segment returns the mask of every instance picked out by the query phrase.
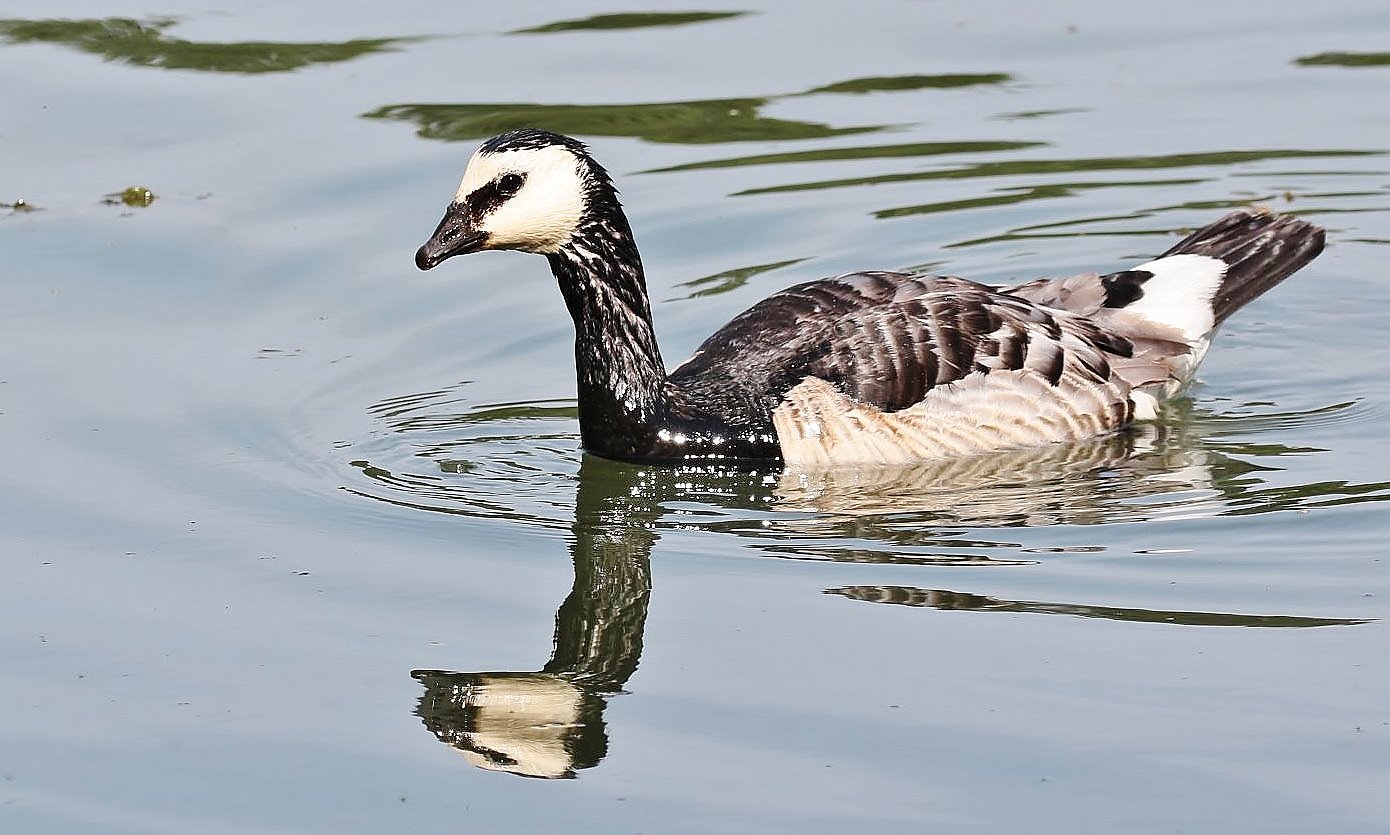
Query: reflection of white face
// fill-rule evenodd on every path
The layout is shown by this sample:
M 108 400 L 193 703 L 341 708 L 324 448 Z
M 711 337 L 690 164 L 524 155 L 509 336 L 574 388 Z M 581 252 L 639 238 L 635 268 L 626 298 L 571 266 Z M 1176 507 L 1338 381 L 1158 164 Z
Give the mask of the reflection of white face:
M 585 695 L 577 686 L 559 677 L 542 673 L 528 674 L 507 673 L 499 675 L 479 675 L 476 687 L 466 701 L 475 710 L 474 727 L 466 734 L 467 742 L 462 752 L 472 765 L 484 769 L 553 779 L 572 775 L 575 764 L 565 742 L 581 726 L 580 705 Z
M 468 203 L 480 188 L 494 183 L 507 174 L 523 175 L 525 179 L 519 191 L 481 216 L 477 229 L 489 234 L 484 249 L 511 249 L 542 254 L 554 253 L 569 243 L 582 217 L 585 195 L 581 163 L 569 149 L 560 145 L 536 149 L 511 150 L 494 153 L 476 152 L 470 161 L 456 196 L 457 203 Z

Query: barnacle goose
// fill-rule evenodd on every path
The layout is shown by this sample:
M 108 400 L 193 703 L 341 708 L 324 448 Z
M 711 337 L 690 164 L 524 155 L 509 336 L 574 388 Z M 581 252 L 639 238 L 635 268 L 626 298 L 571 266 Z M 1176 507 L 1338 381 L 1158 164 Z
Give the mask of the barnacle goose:
M 956 277 L 876 271 L 852 273 L 793 286 L 759 302 L 722 327 L 668 376 L 655 338 L 641 258 L 611 178 L 578 140 L 544 131 L 520 128 L 485 141 L 471 159 L 441 223 L 415 256 L 418 267 L 427 271 L 449 257 L 485 250 L 517 250 L 546 255 L 575 325 L 580 430 L 584 448 L 603 457 L 642 462 L 677 462 L 704 459 L 779 460 L 796 467 L 905 463 L 1072 441 L 1108 433 L 1155 414 L 1158 403 L 1190 382 L 1217 326 L 1231 314 L 1305 265 L 1323 249 L 1324 230 L 1305 222 L 1253 209 L 1238 209 L 1193 232 L 1158 258 L 1120 272 L 1040 279 L 1002 290 Z

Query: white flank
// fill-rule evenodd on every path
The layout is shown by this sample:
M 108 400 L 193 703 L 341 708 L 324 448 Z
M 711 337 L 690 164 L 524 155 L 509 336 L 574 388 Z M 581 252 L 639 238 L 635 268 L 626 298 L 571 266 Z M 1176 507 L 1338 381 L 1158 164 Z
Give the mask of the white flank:
M 508 173 L 523 174 L 527 178 L 519 192 L 481 220 L 478 229 L 489 233 L 487 249 L 511 249 L 543 254 L 555 253 L 570 241 L 581 219 L 584 205 L 583 180 L 577 159 L 570 150 L 561 145 L 543 148 L 507 151 L 496 153 L 476 152 L 469 162 L 455 199 L 461 203 L 477 189 Z
M 791 389 L 772 415 L 783 458 L 788 466 L 811 469 L 851 465 L 897 465 L 1080 440 L 1111 432 L 1127 422 L 1130 414 L 1120 406 L 1128 396 L 1122 384 L 1103 382 L 1067 366 L 1056 386 L 1032 370 L 974 372 L 959 380 L 931 389 L 920 403 L 893 413 L 854 401 L 820 378 L 808 377 Z
M 1124 308 L 1126 312 L 1138 315 L 1151 321 L 1177 328 L 1193 347 L 1201 346 L 1214 328 L 1213 299 L 1223 280 L 1228 265 L 1218 259 L 1197 254 L 1180 254 L 1157 259 L 1130 269 L 1151 272 L 1154 276 L 1142 285 L 1142 297 Z

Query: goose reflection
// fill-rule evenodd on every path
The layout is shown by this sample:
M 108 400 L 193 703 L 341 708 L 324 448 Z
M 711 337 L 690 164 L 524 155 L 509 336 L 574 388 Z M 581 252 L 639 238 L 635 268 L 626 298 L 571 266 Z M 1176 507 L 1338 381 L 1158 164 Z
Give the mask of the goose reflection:
M 476 767 L 533 777 L 566 778 L 597 764 L 607 753 L 607 732 L 603 715 L 607 698 L 620 692 L 639 664 L 651 585 L 649 557 L 656 535 L 652 527 L 661 509 L 635 489 L 642 470 L 586 456 L 582 462 L 571 543 L 574 566 L 574 586 L 556 614 L 553 650 L 546 666 L 535 672 L 453 672 L 417 669 L 411 675 L 425 687 L 416 712 L 437 739 L 458 749 Z
M 691 527 L 740 537 L 764 555 L 787 559 L 931 565 L 1036 563 L 1035 552 L 1051 550 L 1104 550 L 1103 546 L 1048 549 L 1001 541 L 1008 530 L 1041 525 L 1084 525 L 1182 515 L 1244 512 L 1251 495 L 1272 490 L 1259 479 L 1266 466 L 1211 436 L 1196 440 L 1186 419 L 1084 444 L 1057 446 L 892 470 L 759 472 L 719 466 L 660 469 L 582 456 L 569 540 L 574 569 L 574 587 L 557 610 L 551 658 L 540 670 L 477 672 L 418 670 L 411 674 L 424 688 L 415 711 L 431 733 L 479 768 L 538 778 L 570 778 L 601 763 L 608 751 L 607 700 L 622 692 L 639 666 L 652 584 L 649 556 L 662 531 Z M 422 450 L 449 479 L 435 481 L 358 461 L 368 478 L 414 493 L 413 498 L 369 496 L 420 510 L 508 517 L 520 523 L 551 526 L 556 520 L 519 507 L 499 508 L 500 495 L 521 504 L 514 473 L 505 474 L 504 489 L 489 488 L 490 464 L 508 449 L 489 434 L 459 442 L 461 426 L 479 430 L 488 420 L 401 422 L 403 406 L 390 410 L 401 431 L 450 432 L 456 439 Z M 1089 603 L 1017 600 L 907 585 L 878 585 L 868 582 L 823 590 L 847 600 L 955 611 L 1027 613 L 1182 626 L 1300 628 L 1358 624 L 1354 619 L 1128 608 Z M 1388 484 L 1329 491 L 1314 498 L 1328 504 L 1387 495 Z M 551 509 L 564 486 L 557 477 L 537 487 Z M 1257 461 L 1309 451 L 1261 444 Z M 469 443 L 481 443 L 493 456 L 461 456 Z M 505 437 L 526 444 L 528 434 L 508 425 Z M 1271 510 L 1287 507 L 1284 496 L 1269 496 Z M 518 420 L 514 407 L 500 421 Z M 1333 419 L 1340 408 L 1313 417 Z

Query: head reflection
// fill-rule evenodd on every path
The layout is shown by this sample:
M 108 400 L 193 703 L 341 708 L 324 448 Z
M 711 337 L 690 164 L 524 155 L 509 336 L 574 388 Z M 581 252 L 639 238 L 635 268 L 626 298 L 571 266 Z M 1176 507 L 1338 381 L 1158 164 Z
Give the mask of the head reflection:
M 480 768 L 549 779 L 574 777 L 577 770 L 595 766 L 607 752 L 607 738 L 603 719 L 604 693 L 563 676 L 541 672 L 460 673 L 418 670 L 411 675 L 426 688 L 416 711 L 428 729 L 441 741 L 458 749 L 472 765 Z

